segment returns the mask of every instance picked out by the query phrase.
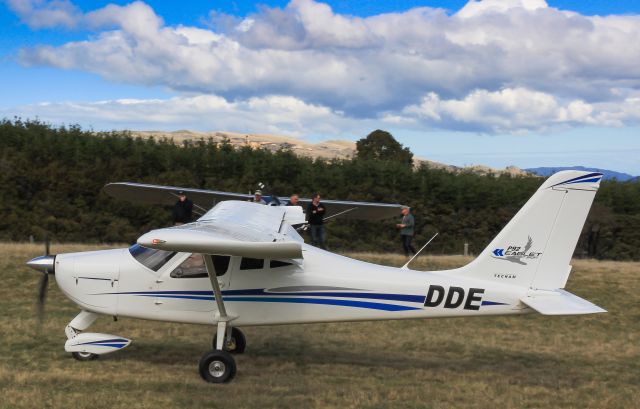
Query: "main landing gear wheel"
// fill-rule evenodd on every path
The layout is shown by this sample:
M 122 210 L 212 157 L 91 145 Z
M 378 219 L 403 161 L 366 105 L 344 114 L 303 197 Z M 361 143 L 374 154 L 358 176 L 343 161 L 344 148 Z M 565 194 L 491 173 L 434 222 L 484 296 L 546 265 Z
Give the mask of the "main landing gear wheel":
M 71 353 L 73 358 L 79 361 L 89 361 L 94 360 L 98 358 L 98 356 L 99 355 L 88 352 L 73 352 Z
M 211 383 L 225 383 L 231 381 L 234 377 L 236 373 L 236 365 L 235 360 L 230 353 L 222 350 L 212 350 L 203 355 L 199 364 L 199 373 L 204 380 Z
M 237 328 L 233 327 L 231 331 L 231 335 L 230 339 L 226 342 L 225 341 L 224 350 L 233 354 L 240 354 L 244 353 L 246 346 L 246 339 L 242 331 Z M 215 350 L 217 346 L 217 333 L 213 338 L 212 345 Z

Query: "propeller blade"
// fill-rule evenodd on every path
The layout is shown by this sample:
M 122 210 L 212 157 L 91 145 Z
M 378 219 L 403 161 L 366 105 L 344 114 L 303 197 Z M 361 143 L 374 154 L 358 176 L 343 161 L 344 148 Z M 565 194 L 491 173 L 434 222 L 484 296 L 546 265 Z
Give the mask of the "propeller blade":
M 47 295 L 49 277 L 49 273 L 43 273 L 39 283 L 38 297 L 37 302 L 37 310 L 38 320 L 40 324 L 42 324 L 43 318 L 44 307 Z

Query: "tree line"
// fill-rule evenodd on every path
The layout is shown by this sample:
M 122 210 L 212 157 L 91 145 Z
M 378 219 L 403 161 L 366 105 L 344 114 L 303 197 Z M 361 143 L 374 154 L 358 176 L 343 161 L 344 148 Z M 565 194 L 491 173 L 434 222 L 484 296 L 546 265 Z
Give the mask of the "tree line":
M 227 142 L 217 143 L 211 140 L 186 141 L 178 145 L 174 141 L 136 138 L 127 132 L 90 132 L 77 126 L 55 127 L 42 122 L 4 119 L 0 124 L 0 204 L 3 216 L 0 220 L 0 240 L 25 241 L 31 236 L 41 241 L 46 235 L 55 241 L 96 242 L 131 242 L 148 230 L 171 223 L 170 209 L 160 206 L 140 205 L 110 198 L 100 190 L 107 182 L 126 181 L 248 193 L 261 181 L 277 194 L 285 196 L 295 192 L 306 198 L 319 191 L 325 199 L 336 199 L 401 203 L 411 206 L 416 217 L 416 244 L 424 243 L 437 231 L 439 235 L 427 252 L 438 254 L 460 254 L 466 241 L 472 253 L 479 253 L 538 188 L 544 180 L 536 177 L 484 176 L 466 172 L 456 174 L 424 165 L 412 167 L 412 153 L 386 132 L 378 130 L 359 141 L 357 154 L 353 159 L 329 160 L 300 157 L 285 149 L 275 152 L 245 146 L 237 149 Z M 640 182 L 604 181 L 601 186 L 578 244 L 575 256 L 625 260 L 640 259 Z M 337 219 L 327 224 L 329 247 L 334 250 L 387 251 L 400 252 L 401 248 L 394 220 L 379 222 L 347 221 Z

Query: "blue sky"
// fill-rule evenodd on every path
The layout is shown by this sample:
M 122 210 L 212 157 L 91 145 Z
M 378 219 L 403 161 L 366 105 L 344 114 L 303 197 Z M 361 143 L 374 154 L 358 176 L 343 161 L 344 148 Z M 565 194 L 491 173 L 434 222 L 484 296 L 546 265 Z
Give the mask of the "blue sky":
M 640 175 L 640 28 L 640 3 L 628 1 L 491 0 L 468 5 L 466 1 L 276 1 L 148 2 L 108 1 L 58 2 L 6 0 L 0 8 L 0 117 L 40 118 L 55 124 L 77 123 L 92 129 L 220 130 L 291 135 L 312 140 L 361 138 L 374 128 L 387 129 L 419 156 L 454 165 L 483 164 L 496 167 L 515 165 L 521 167 L 579 165 L 605 168 Z

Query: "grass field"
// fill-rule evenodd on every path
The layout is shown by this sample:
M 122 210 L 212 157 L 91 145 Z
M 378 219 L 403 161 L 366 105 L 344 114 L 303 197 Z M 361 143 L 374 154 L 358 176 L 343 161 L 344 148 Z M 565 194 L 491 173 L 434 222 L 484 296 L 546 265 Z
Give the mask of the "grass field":
M 39 275 L 23 265 L 27 259 L 42 253 L 42 245 L 0 244 L 0 312 L 0 408 L 56 407 L 65 408 L 271 408 L 454 408 L 628 408 L 640 406 L 640 263 L 576 260 L 567 289 L 607 309 L 610 313 L 591 316 L 563 317 L 528 316 L 243 328 L 248 340 L 247 352 L 237 358 L 238 375 L 230 385 L 211 385 L 202 381 L 197 372 L 197 362 L 210 345 L 213 327 L 142 321 L 123 318 L 114 323 L 109 317 L 99 318 L 90 331 L 118 334 L 135 340 L 129 348 L 90 362 L 76 362 L 64 350 L 64 328 L 79 310 L 60 293 L 52 279 L 42 329 L 38 331 L 34 303 Z M 461 257 L 423 257 L 412 267 L 420 269 L 451 268 L 470 261 Z M 354 254 L 350 256 L 391 265 L 402 265 L 403 258 L 393 255 Z M 96 248 L 78 245 L 52 246 L 53 253 Z

